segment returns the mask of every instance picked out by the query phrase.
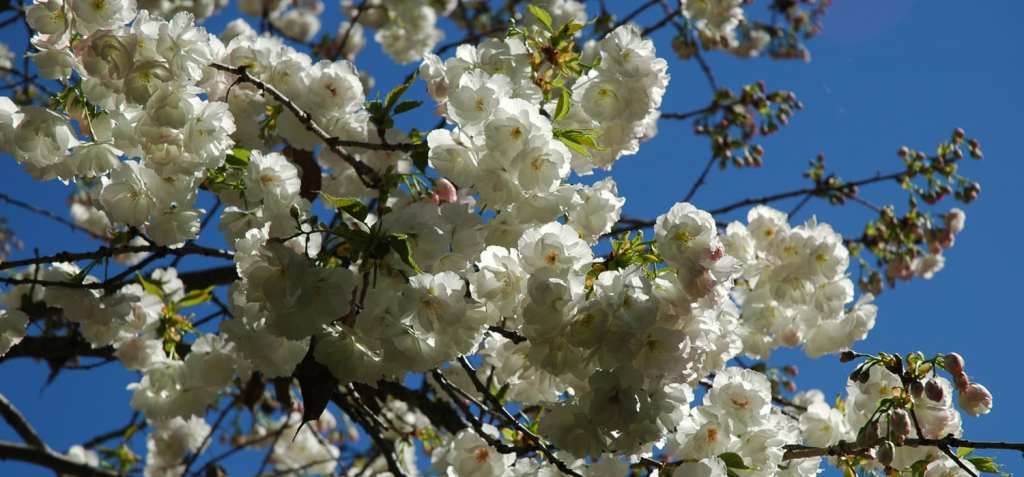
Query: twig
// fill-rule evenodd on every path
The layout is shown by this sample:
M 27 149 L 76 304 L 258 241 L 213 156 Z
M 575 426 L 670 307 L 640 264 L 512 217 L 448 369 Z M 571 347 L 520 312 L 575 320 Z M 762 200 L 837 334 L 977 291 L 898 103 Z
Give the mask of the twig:
M 192 255 L 221 258 L 231 260 L 235 256 L 232 252 L 205 247 L 192 244 L 187 244 L 179 248 L 170 248 L 165 246 L 151 245 L 134 245 L 114 247 L 101 246 L 97 250 L 90 252 L 61 252 L 53 255 L 20 260 L 12 260 L 0 262 L 0 270 L 12 269 L 31 265 L 44 264 L 106 258 L 132 253 L 161 253 L 165 255 L 181 256 Z
M 465 356 L 460 356 L 457 360 L 469 377 L 477 391 L 489 402 L 493 404 L 498 412 L 518 431 L 536 443 L 538 450 L 553 464 L 561 471 L 565 474 L 577 477 L 582 477 L 580 474 L 568 466 L 565 462 L 558 458 L 550 448 L 546 445 L 542 439 L 530 430 L 511 414 L 484 385 L 476 374 L 476 371 Z
M 69 474 L 82 477 L 115 477 L 118 475 L 112 471 L 91 466 L 73 461 L 68 457 L 48 449 L 43 449 L 22 444 L 5 441 L 0 441 L 0 460 L 13 460 L 31 463 L 48 468 L 60 474 Z
M 641 36 L 647 36 L 657 30 L 663 27 L 672 21 L 674 17 L 679 15 L 681 11 L 680 9 L 676 9 L 654 24 L 646 28 L 641 32 Z
M 409 143 L 399 144 L 377 144 L 344 140 L 330 135 L 314 121 L 311 115 L 274 87 L 253 76 L 249 72 L 245 65 L 236 67 L 214 62 L 209 65 L 213 68 L 237 76 L 238 80 L 254 85 L 260 91 L 271 96 L 286 108 L 333 152 L 340 157 L 353 168 L 364 185 L 370 188 L 375 188 L 380 185 L 382 179 L 375 169 L 344 151 L 342 147 L 353 147 L 373 150 L 394 151 L 413 151 L 417 146 Z
M 94 238 L 102 238 L 96 236 L 93 232 L 81 226 L 50 211 L 16 199 L 4 193 L 0 192 L 0 202 L 4 202 L 27 211 L 40 215 L 48 219 L 67 226 L 76 231 L 83 232 Z
M 704 185 L 711 169 L 716 160 L 716 157 L 712 156 L 707 162 L 700 175 L 692 185 L 689 191 L 683 199 L 683 202 L 689 202 L 700 188 Z
M 805 195 L 819 195 L 827 192 L 865 185 L 889 180 L 900 179 L 909 174 L 907 171 L 876 176 L 833 186 L 817 187 L 811 187 L 753 198 L 748 198 L 717 208 L 708 210 L 709 214 L 716 215 L 726 213 L 745 206 L 764 204 Z M 627 231 L 636 230 L 651 227 L 655 224 L 655 220 L 646 220 L 632 219 L 632 223 L 625 226 L 614 228 L 608 235 L 612 235 Z
M 48 447 L 37 432 L 31 425 L 25 417 L 3 394 L 0 394 L 0 412 L 5 420 L 26 443 L 40 449 L 48 450 Z

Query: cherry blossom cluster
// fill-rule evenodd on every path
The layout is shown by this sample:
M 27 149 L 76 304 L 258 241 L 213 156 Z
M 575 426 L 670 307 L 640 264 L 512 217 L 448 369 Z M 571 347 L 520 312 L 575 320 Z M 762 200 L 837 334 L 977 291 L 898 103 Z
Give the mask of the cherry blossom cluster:
M 46 0 L 28 8 L 39 74 L 68 86 L 47 109 L 0 98 L 0 146 L 37 179 L 76 182 L 83 191 L 71 205 L 74 220 L 99 237 L 176 251 L 198 237 L 206 212 L 195 205 L 203 189 L 225 206 L 217 218 L 238 278 L 228 288 L 218 333 L 198 332 L 183 311 L 211 299 L 211 290 L 186 290 L 175 268 L 160 268 L 130 284 L 112 286 L 71 262 L 29 267 L 15 276 L 26 281 L 0 296 L 0 356 L 24 339 L 32 306 L 57 311 L 95 348 L 111 346 L 123 366 L 141 374 L 129 387 L 132 406 L 149 421 L 145 475 L 182 475 L 214 431 L 202 416 L 233 386 L 253 378 L 291 378 L 301 366 L 323 366 L 338 383 L 374 383 L 410 373 L 437 373 L 466 390 L 478 385 L 455 365 L 473 354 L 507 401 L 543 406 L 536 432 L 558 449 L 557 458 L 523 459 L 492 444 L 508 438 L 488 423 L 464 429 L 431 450 L 433 467 L 447 476 L 538 475 L 570 469 L 588 476 L 624 475 L 643 458 L 675 459 L 670 475 L 817 475 L 821 458 L 789 460 L 787 445 L 832 446 L 878 424 L 878 402 L 903 385 L 901 376 L 875 365 L 850 380 L 845 407 L 832 409 L 818 392 L 797 397 L 798 416 L 779 406 L 765 374 L 726 365 L 740 354 L 764 359 L 777 347 L 803 347 L 811 357 L 844 350 L 868 334 L 878 313 L 869 294 L 855 301 L 844 237 L 815 219 L 793 227 L 784 213 L 761 205 L 722 229 L 711 214 L 686 201 L 676 204 L 653 223 L 653 237 L 634 258 L 595 256 L 595 249 L 619 221 L 624 202 L 612 177 L 584 184 L 581 178 L 638 151 L 640 141 L 653 136 L 668 78 L 667 64 L 635 25 L 623 25 L 576 51 L 571 48 L 587 14 L 579 1 L 550 0 L 505 38 L 463 45 L 446 61 L 430 52 L 441 37 L 435 19 L 452 11 L 457 3 L 378 0 L 342 6 L 352 13 L 350 58 L 361 45 L 362 27 L 374 28 L 384 50 L 398 62 L 415 62 L 445 124 L 423 136 L 398 131 L 389 119 L 405 106 L 396 100 L 366 101 L 367 79 L 349 60 L 318 60 L 237 20 L 219 38 L 194 25 L 220 4 L 191 2 L 166 19 L 125 0 L 68 3 Z M 341 453 L 335 435 L 338 424 L 328 411 L 304 426 L 302 406 L 292 406 L 277 419 L 258 414 L 249 439 L 268 448 L 276 468 L 331 474 Z M 961 434 L 950 383 L 937 376 L 912 401 L 925 439 Z M 288 37 L 306 42 L 319 30 L 320 3 L 243 2 L 242 11 L 268 20 Z M 738 1 L 689 1 L 681 9 L 705 41 L 732 45 L 743 14 Z M 958 356 L 948 355 L 944 365 L 955 376 L 961 407 L 973 415 L 988 412 L 992 398 L 984 387 L 969 381 Z M 881 466 L 903 467 L 924 459 L 932 469 L 952 463 L 934 449 L 900 447 L 895 457 L 874 456 Z M 426 417 L 396 400 L 381 411 L 407 435 L 427 426 Z M 937 256 L 963 228 L 964 214 L 957 208 L 945 217 L 947 235 L 933 237 Z M 317 197 L 338 216 L 323 224 L 312 211 Z M 397 450 L 404 469 L 416 469 L 415 448 Z M 70 457 L 89 464 L 98 456 L 74 447 Z M 172 9 L 162 3 L 151 7 L 162 16 Z M 933 274 L 942 265 L 914 265 Z M 118 257 L 137 264 L 144 254 Z M 702 404 L 690 408 L 703 385 Z
M 796 227 L 789 226 L 785 213 L 759 205 L 749 211 L 746 225 L 738 222 L 729 223 L 724 240 L 726 252 L 740 262 L 742 269 L 740 283 L 733 293 L 742 310 L 744 352 L 751 356 L 767 358 L 772 348 L 783 346 L 793 347 L 803 345 L 810 356 L 818 356 L 850 347 L 856 341 L 862 339 L 874 325 L 877 309 L 871 303 L 872 295 L 866 295 L 850 308 L 845 308 L 854 298 L 853 282 L 847 276 L 849 254 L 843 243 L 843 237 L 826 224 L 820 224 L 814 219 Z

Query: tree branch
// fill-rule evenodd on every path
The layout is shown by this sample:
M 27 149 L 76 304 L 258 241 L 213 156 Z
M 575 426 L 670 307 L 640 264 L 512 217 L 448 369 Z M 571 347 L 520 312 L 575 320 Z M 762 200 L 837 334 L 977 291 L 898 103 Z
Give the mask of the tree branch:
M 811 187 L 758 197 L 744 199 L 715 209 L 708 210 L 709 214 L 716 215 L 726 213 L 745 206 L 764 204 L 806 195 L 817 195 L 828 192 L 880 182 L 888 180 L 901 179 L 910 173 L 904 171 L 902 172 L 883 175 L 879 174 L 872 177 L 850 182 L 838 184 L 834 186 L 816 187 Z M 647 228 L 654 226 L 655 220 L 630 219 L 629 223 L 623 226 L 615 227 L 608 235 L 614 235 L 623 232 Z M 620 219 L 620 224 L 624 223 Z
M 974 449 L 988 449 L 1024 451 L 1024 443 L 1020 443 L 985 441 L 974 441 L 957 438 L 952 435 L 948 435 L 940 439 L 908 438 L 898 447 L 935 447 L 941 450 L 944 445 L 947 449 L 951 447 L 968 447 Z M 785 451 L 784 460 L 789 460 L 828 456 L 855 455 L 864 453 L 876 446 L 878 442 L 869 443 L 868 445 L 860 446 L 855 443 L 842 441 L 831 446 L 823 447 L 815 447 L 799 445 L 788 445 L 784 446 Z
M 410 143 L 394 144 L 378 144 L 344 140 L 330 135 L 314 121 L 311 115 L 274 87 L 251 75 L 245 65 L 236 67 L 218 63 L 210 63 L 212 68 L 237 76 L 238 81 L 246 82 L 253 85 L 262 92 L 271 96 L 285 107 L 332 151 L 340 157 L 354 169 L 365 186 L 375 188 L 381 184 L 381 178 L 375 169 L 344 151 L 342 147 L 350 147 L 374 150 L 411 152 L 419 146 Z
M 486 401 L 492 404 L 496 409 L 516 430 L 536 443 L 538 450 L 544 455 L 546 459 L 557 467 L 562 473 L 576 477 L 582 477 L 580 474 L 571 468 L 563 461 L 556 456 L 549 446 L 546 445 L 542 439 L 517 420 L 486 387 L 480 380 L 476 374 L 476 370 L 471 365 L 466 357 L 460 356 L 457 360 L 469 377 L 477 391 L 484 397 Z
M 117 477 L 116 473 L 109 470 L 94 467 L 76 462 L 66 456 L 47 449 L 43 449 L 6 441 L 0 441 L 0 460 L 13 460 L 31 463 L 51 469 L 61 474 L 69 474 L 82 477 Z
M 72 262 L 82 260 L 109 258 L 119 255 L 131 253 L 160 253 L 164 255 L 179 256 L 196 255 L 210 257 L 222 258 L 232 260 L 234 256 L 232 252 L 205 247 L 193 244 L 186 244 L 179 248 L 172 248 L 164 246 L 148 245 L 109 247 L 103 246 L 92 252 L 61 252 L 53 255 L 20 260 L 12 260 L 0 262 L 0 270 L 16 268 L 32 265 L 65 262 Z
M 40 449 L 48 450 L 48 447 L 37 432 L 31 425 L 21 412 L 2 394 L 0 394 L 0 412 L 5 420 L 26 443 Z

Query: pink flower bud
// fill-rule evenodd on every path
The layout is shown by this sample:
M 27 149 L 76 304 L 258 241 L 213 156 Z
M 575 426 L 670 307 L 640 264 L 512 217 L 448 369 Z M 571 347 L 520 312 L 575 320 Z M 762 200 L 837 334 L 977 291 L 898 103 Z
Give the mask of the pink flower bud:
M 897 409 L 892 412 L 890 419 L 890 428 L 893 438 L 898 442 L 902 443 L 905 438 L 911 434 L 911 419 L 907 411 L 901 409 Z
M 993 404 L 993 398 L 991 394 L 983 385 L 976 383 L 971 383 L 959 394 L 958 404 L 964 411 L 973 416 L 978 416 L 990 412 Z
M 943 365 L 951 374 L 956 375 L 964 373 L 964 360 L 958 353 L 951 353 L 944 356 Z
M 964 391 L 970 383 L 968 376 L 963 372 L 959 372 L 961 373 L 954 374 L 954 381 L 957 388 L 960 392 Z
M 933 379 L 928 381 L 925 385 L 925 394 L 927 397 L 929 399 L 936 402 L 942 402 L 944 398 L 944 390 L 941 385 L 937 381 Z
M 435 185 L 434 191 L 441 203 L 455 203 L 458 199 L 458 194 L 454 185 L 446 179 L 442 178 L 435 181 L 434 187 Z
M 916 399 L 922 398 L 924 391 L 924 384 L 920 381 L 916 380 L 911 382 L 909 386 L 909 390 L 912 396 Z

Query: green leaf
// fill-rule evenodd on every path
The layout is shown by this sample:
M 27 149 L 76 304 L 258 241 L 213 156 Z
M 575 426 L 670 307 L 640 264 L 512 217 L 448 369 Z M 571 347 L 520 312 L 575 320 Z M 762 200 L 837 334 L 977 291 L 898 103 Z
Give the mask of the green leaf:
M 977 470 L 986 473 L 992 473 L 999 474 L 1000 472 L 999 467 L 991 457 L 974 457 L 965 459 L 973 464 Z
M 186 308 L 199 305 L 209 301 L 212 297 L 213 286 L 202 289 L 194 290 L 189 292 L 176 303 L 176 307 L 179 309 Z
M 552 18 L 548 12 L 542 8 L 528 3 L 527 8 L 531 14 L 535 17 L 546 27 L 548 31 L 553 31 Z
M 249 150 L 241 148 L 235 148 L 226 155 L 226 164 L 231 167 L 238 168 L 246 168 L 250 161 L 251 154 Z
M 957 456 L 962 458 L 969 455 L 970 454 L 974 451 L 974 449 L 969 447 L 960 447 L 959 449 L 958 447 L 956 454 Z
M 725 462 L 726 466 L 731 469 L 740 469 L 742 470 L 749 469 L 749 467 L 745 465 L 742 458 L 739 454 L 732 452 L 727 452 L 719 455 L 718 457 Z
M 328 205 L 336 209 L 343 211 L 361 222 L 364 222 L 369 213 L 369 207 L 357 198 L 342 197 L 342 198 L 332 196 L 321 191 L 322 200 Z
M 401 233 L 394 233 L 387 236 L 386 240 L 391 249 L 398 255 L 402 262 L 411 268 L 417 273 L 421 273 L 421 270 L 415 262 L 412 256 L 412 247 L 408 235 Z
M 164 293 L 161 287 L 158 285 L 145 279 L 141 274 L 137 274 L 137 278 L 140 284 L 143 288 L 145 292 L 160 297 L 162 300 L 164 297 Z
M 429 165 L 429 150 L 425 143 L 422 147 L 415 149 L 411 154 L 412 161 L 419 171 L 425 173 Z
M 414 100 L 406 100 L 408 101 L 403 101 L 397 104 L 394 111 L 395 115 L 403 113 L 409 111 L 418 107 L 424 103 L 422 101 Z
M 385 95 L 384 111 L 390 111 L 396 105 L 401 97 L 411 86 L 416 77 L 416 73 L 409 75 L 403 83 L 397 86 Z
M 558 121 L 565 117 L 569 112 L 571 104 L 571 96 L 567 88 L 561 88 L 561 94 L 557 103 L 553 121 Z

